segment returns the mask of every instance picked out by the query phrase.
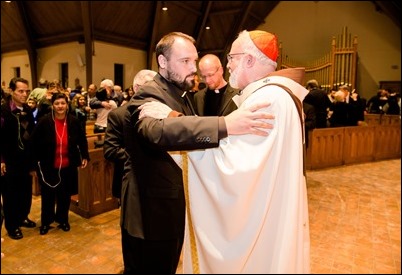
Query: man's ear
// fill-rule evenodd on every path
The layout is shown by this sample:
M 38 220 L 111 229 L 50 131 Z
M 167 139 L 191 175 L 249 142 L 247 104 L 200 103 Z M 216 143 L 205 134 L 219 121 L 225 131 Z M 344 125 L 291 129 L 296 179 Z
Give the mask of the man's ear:
M 160 54 L 157 59 L 158 59 L 159 66 L 164 69 L 166 68 L 167 60 L 165 56 L 161 54 Z
M 254 64 L 256 60 L 256 58 L 250 55 L 249 54 L 246 58 L 246 61 L 247 67 L 252 67 Z

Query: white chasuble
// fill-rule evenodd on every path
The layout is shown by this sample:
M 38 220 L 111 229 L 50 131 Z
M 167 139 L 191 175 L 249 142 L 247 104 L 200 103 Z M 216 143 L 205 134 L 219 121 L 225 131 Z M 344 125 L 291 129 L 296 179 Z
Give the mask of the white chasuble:
M 230 136 L 222 140 L 218 148 L 188 152 L 186 179 L 187 213 L 185 243 L 183 253 L 183 273 L 220 274 L 231 274 L 310 273 L 310 246 L 306 180 L 303 173 L 303 137 L 302 126 L 296 106 L 288 93 L 276 85 L 261 87 L 268 82 L 279 83 L 288 87 L 302 101 L 308 91 L 292 80 L 278 76 L 272 76 L 250 84 L 235 101 L 241 109 L 259 102 L 268 102 L 272 104 L 264 110 L 276 117 L 270 121 L 275 127 L 269 131 L 269 137 L 263 137 L 252 135 Z

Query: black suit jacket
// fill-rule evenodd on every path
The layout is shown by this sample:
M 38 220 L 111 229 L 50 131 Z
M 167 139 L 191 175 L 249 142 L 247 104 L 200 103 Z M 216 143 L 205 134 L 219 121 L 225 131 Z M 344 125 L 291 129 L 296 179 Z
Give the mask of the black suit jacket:
M 233 88 L 228 84 L 227 83 L 226 89 L 223 95 L 222 101 L 217 114 L 219 116 L 224 116 L 229 114 L 233 111 L 237 109 L 237 106 L 232 99 L 234 96 L 238 94 L 239 90 Z M 208 88 L 205 88 L 195 93 L 194 97 L 194 101 L 196 105 L 195 108 L 199 116 L 204 116 L 205 96 Z
M 56 145 L 56 132 L 55 125 L 51 111 L 39 120 L 31 136 L 31 140 L 33 148 L 33 158 L 36 164 L 39 162 L 42 170 L 46 170 L 50 173 L 53 169 L 55 160 Z M 80 121 L 72 114 L 68 114 L 66 122 L 68 134 L 68 155 L 70 167 L 79 167 L 82 163 L 82 159 L 90 160 L 88 148 L 88 144 L 85 132 L 81 125 Z M 69 190 L 71 194 L 76 194 L 78 191 L 78 176 L 74 181 L 70 183 Z
M 117 198 L 121 198 L 121 190 L 124 164 L 127 158 L 125 147 L 123 131 L 124 131 L 124 117 L 127 110 L 128 103 L 110 111 L 108 115 L 103 148 L 104 154 L 105 159 L 114 162 L 114 170 L 112 188 L 112 195 Z
M 328 98 L 325 91 L 320 89 L 311 89 L 304 99 L 304 102 L 309 104 L 313 106 L 315 110 L 316 114 L 316 128 L 326 128 L 327 126 L 327 108 L 329 108 L 331 103 Z
M 122 190 L 121 226 L 132 236 L 151 240 L 164 240 L 184 237 L 185 211 L 185 202 L 183 186 L 182 170 L 167 151 L 199 149 L 217 147 L 219 143 L 219 139 L 227 136 L 226 130 L 222 125 L 223 118 L 215 117 L 202 117 L 194 116 L 187 104 L 185 98 L 181 97 L 183 92 L 158 74 L 135 94 L 128 104 L 125 118 L 124 139 L 129 159 L 125 162 Z M 157 100 L 186 115 L 182 117 L 161 119 L 146 118 L 138 120 L 139 113 L 138 106 L 149 100 Z

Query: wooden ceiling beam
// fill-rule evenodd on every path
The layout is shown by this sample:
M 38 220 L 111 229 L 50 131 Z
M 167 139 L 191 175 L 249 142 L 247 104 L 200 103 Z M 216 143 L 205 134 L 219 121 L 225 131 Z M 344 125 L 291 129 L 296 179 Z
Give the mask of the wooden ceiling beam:
M 202 13 L 203 14 L 201 22 L 196 28 L 195 34 L 194 35 L 196 38 L 196 45 L 197 49 L 202 37 L 205 30 L 206 24 L 207 24 L 210 13 L 211 8 L 213 3 L 213 1 L 208 1 L 206 2 L 207 3 L 203 2 L 203 6 Z
M 167 3 L 176 5 L 177 6 L 194 14 L 198 16 L 200 16 L 202 15 L 202 11 L 200 11 L 196 9 L 194 9 L 189 6 L 185 4 L 184 5 L 182 1 L 167 1 Z
M 142 49 L 144 50 L 148 46 L 146 41 L 136 39 L 122 36 L 114 34 L 110 34 L 102 32 L 94 31 L 94 34 L 93 39 L 97 41 L 102 41 L 118 45 L 126 46 L 126 47 L 138 49 Z
M 237 38 L 238 33 L 242 30 L 245 21 L 249 15 L 249 14 L 254 3 L 254 1 L 245 1 L 241 10 L 241 12 L 239 12 L 239 16 L 240 20 L 236 21 L 239 23 L 232 29 L 232 33 L 228 36 L 230 37 Z M 223 67 L 226 68 L 227 61 L 225 56 L 229 51 L 233 42 L 234 41 L 227 40 L 220 57 L 221 60 L 223 60 Z
M 229 14 L 236 14 L 242 11 L 242 8 L 234 8 L 232 9 L 226 9 L 224 10 L 211 12 L 211 15 L 214 16 L 221 16 Z M 246 2 L 248 2 L 247 0 Z
M 78 41 L 80 37 L 81 37 L 83 33 L 81 31 L 78 31 L 74 32 L 70 32 L 62 34 L 49 36 L 40 38 L 36 38 L 36 43 L 41 46 L 41 45 L 58 44 L 62 41 Z
M 91 1 L 80 1 L 81 6 L 82 22 L 84 35 L 85 51 L 85 55 L 86 77 L 86 83 L 83 84 L 87 87 L 92 83 L 93 67 L 92 63 L 95 52 L 93 37 L 93 26 L 92 22 Z
M 158 30 L 160 19 L 162 6 L 162 2 L 161 1 L 157 1 L 154 7 L 154 11 L 153 16 L 154 14 L 152 29 L 151 38 L 149 42 L 147 56 L 147 67 L 148 69 L 152 69 L 152 62 L 153 54 L 155 49 L 157 36 L 158 34 Z
M 37 54 L 36 49 L 34 43 L 33 32 L 29 23 L 25 7 L 25 1 L 14 1 L 9 4 L 15 4 L 17 5 L 16 9 L 19 15 L 23 28 L 24 33 L 23 38 L 24 36 L 23 44 L 24 42 L 24 47 L 27 51 L 30 65 L 31 77 L 32 82 L 31 87 L 32 89 L 38 86 L 38 82 L 37 61 Z

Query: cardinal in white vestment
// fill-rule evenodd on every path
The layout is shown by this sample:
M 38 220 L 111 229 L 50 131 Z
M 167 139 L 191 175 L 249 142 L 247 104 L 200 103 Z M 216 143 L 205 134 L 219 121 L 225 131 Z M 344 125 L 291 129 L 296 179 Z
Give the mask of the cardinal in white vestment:
M 188 152 L 187 216 L 186 233 L 183 255 L 183 273 L 220 274 L 261 274 L 310 273 L 310 245 L 306 179 L 304 174 L 303 145 L 303 119 L 296 103 L 301 103 L 308 91 L 295 81 L 288 77 L 281 76 L 281 71 L 275 71 L 278 52 L 276 36 L 264 31 L 243 31 L 233 43 L 228 59 L 231 86 L 242 90 L 241 94 L 233 99 L 239 108 L 246 108 L 258 102 L 270 102 L 270 106 L 263 110 L 276 116 L 271 122 L 274 126 L 267 137 L 252 135 L 230 136 L 220 141 L 220 146 L 216 148 Z

